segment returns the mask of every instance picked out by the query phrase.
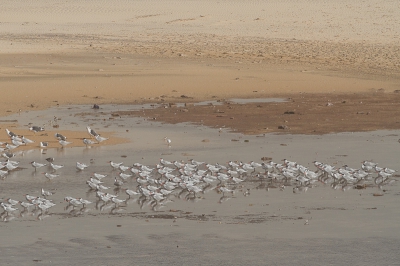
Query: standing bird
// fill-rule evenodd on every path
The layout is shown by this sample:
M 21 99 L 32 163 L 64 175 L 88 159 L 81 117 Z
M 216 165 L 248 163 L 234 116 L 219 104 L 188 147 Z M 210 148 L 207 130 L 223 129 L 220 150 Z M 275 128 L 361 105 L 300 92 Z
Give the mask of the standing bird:
M 83 138 L 83 142 L 86 146 L 90 146 L 96 144 L 95 142 L 89 139 Z
M 59 133 L 56 133 L 55 136 L 58 140 L 61 140 L 66 141 L 67 138 L 63 135 Z
M 54 157 L 49 157 L 45 159 L 47 160 L 46 161 L 50 162 L 50 163 L 54 162 L 55 158 L 54 160 Z
M 76 165 L 77 169 L 82 171 L 83 170 L 87 168 L 89 166 L 83 163 L 77 162 Z
M 24 145 L 26 144 L 22 141 L 23 140 L 16 137 L 12 137 L 12 140 L 11 140 L 13 144 L 14 145 L 18 147 L 19 146 Z
M 10 131 L 6 128 L 5 131 L 6 129 L 7 134 L 10 138 L 15 137 L 16 137 L 18 136 L 14 133 Z
M 51 161 L 50 165 L 53 170 L 56 171 L 64 167 L 64 165 L 59 165 L 53 164 Z
M 95 138 L 98 142 L 99 143 L 100 143 L 104 141 L 109 139 L 110 138 L 101 137 L 100 135 L 96 135 Z
M 116 187 L 120 187 L 123 186 L 124 182 L 121 180 L 117 179 L 117 178 L 116 176 L 114 180 L 114 184 Z
M 27 138 L 23 136 L 22 137 L 22 142 L 26 144 L 34 143 L 34 141 Z
M 43 148 L 48 148 L 48 142 L 40 142 L 40 147 Z
M 49 179 L 50 180 L 51 180 L 59 176 L 58 174 L 43 173 L 41 173 L 45 175 L 45 177 Z
M 171 141 L 172 143 L 171 139 L 170 139 L 166 137 L 164 139 L 168 146 L 169 148 L 171 145 Z
M 42 188 L 41 191 L 42 196 L 45 198 L 48 196 L 50 196 L 54 194 L 55 193 L 49 192 L 51 191 L 47 191 Z
M 32 161 L 31 164 L 35 169 L 36 172 L 37 168 L 41 168 L 40 167 L 46 166 L 46 164 L 38 163 L 34 161 Z
M 43 127 L 36 126 L 32 126 L 28 128 L 30 129 L 28 130 L 35 132 L 33 133 L 41 132 L 45 130 Z
M 63 148 L 69 144 L 73 143 L 71 142 L 66 141 L 62 140 L 59 140 L 59 143 L 62 147 Z
M 96 131 L 92 129 L 88 126 L 87 125 L 87 130 L 90 136 L 95 137 L 99 135 L 99 134 L 95 132 Z
M 116 163 L 112 161 L 107 162 L 110 163 L 111 167 L 114 169 L 119 169 L 119 168 L 123 163 L 124 162 Z

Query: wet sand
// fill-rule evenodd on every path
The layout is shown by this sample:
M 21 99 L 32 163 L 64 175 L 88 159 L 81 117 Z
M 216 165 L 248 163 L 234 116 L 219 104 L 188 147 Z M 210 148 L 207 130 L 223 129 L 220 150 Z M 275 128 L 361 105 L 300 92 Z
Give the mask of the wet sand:
M 396 180 L 395 184 L 380 189 L 372 182 L 364 188 L 343 191 L 339 188 L 333 189 L 331 184 L 317 183 L 306 191 L 293 193 L 296 181 L 281 191 L 277 183 L 270 187 L 267 182 L 250 176 L 240 185 L 227 184 L 236 193 L 218 194 L 214 186 L 193 198 L 187 193 L 176 193 L 164 207 L 151 208 L 150 202 L 141 203 L 134 197 L 121 207 L 115 208 L 114 204 L 104 205 L 96 200 L 94 191 L 90 191 L 85 183 L 94 172 L 109 174 L 104 180 L 104 185 L 111 187 L 110 192 L 118 194 L 120 199 L 129 199 L 122 191 L 114 191 L 113 179 L 120 172 L 112 169 L 108 161 L 122 162 L 128 166 L 138 163 L 153 167 L 163 158 L 170 161 L 195 159 L 209 163 L 227 165 L 228 160 L 262 162 L 263 157 L 279 163 L 285 158 L 316 170 L 312 162 L 316 160 L 339 167 L 346 165 L 359 169 L 362 160 L 371 160 L 383 167 L 396 169 L 399 131 L 377 131 L 373 132 L 329 134 L 316 137 L 311 135 L 279 135 L 269 134 L 263 137 L 226 132 L 198 125 L 182 124 L 171 125 L 135 117 L 122 117 L 111 120 L 102 119 L 94 109 L 86 110 L 87 106 L 74 106 L 74 108 L 59 107 L 49 110 L 31 112 L 20 122 L 32 121 L 36 118 L 46 119 L 68 112 L 61 126 L 73 129 L 85 128 L 88 119 L 94 123 L 101 133 L 111 131 L 113 135 L 130 140 L 123 144 L 87 147 L 74 147 L 24 150 L 15 159 L 20 161 L 20 170 L 11 172 L 2 182 L 1 198 L 23 200 L 25 194 L 39 195 L 41 187 L 56 193 L 48 198 L 57 204 L 45 214 L 38 212 L 17 212 L 12 215 L 2 215 L 6 222 L 1 223 L 2 236 L 9 240 L 2 242 L 0 249 L 8 255 L 3 256 L 3 262 L 33 264 L 37 262 L 67 265 L 73 261 L 121 265 L 133 260 L 137 264 L 159 263 L 178 264 L 184 263 L 201 264 L 228 263 L 236 265 L 246 263 L 262 265 L 266 263 L 290 263 L 297 260 L 299 264 L 315 265 L 332 260 L 339 264 L 350 262 L 371 265 L 382 262 L 389 265 L 397 263 L 398 222 L 399 214 L 397 204 L 400 193 L 396 175 L 392 178 Z M 56 172 L 61 175 L 49 182 L 41 173 L 52 171 L 46 166 L 35 171 L 30 164 L 32 160 L 44 162 L 47 157 L 56 157 L 55 163 L 66 165 Z M 65 196 L 82 197 L 94 202 L 86 208 L 72 208 L 63 200 Z M 132 105 L 103 105 L 105 112 L 132 110 Z M 87 163 L 89 168 L 78 172 L 75 167 L 76 161 Z M 123 187 L 135 189 L 137 185 L 135 179 L 129 178 Z M 170 148 L 164 141 L 165 135 L 173 139 Z M 361 248 L 367 251 L 358 257 L 353 255 Z M 245 191 L 250 191 L 250 195 L 244 196 Z M 86 116 L 73 114 L 81 114 L 84 109 Z
M 336 184 L 319 182 L 302 194 L 296 189 L 298 183 L 293 181 L 282 190 L 270 187 L 252 175 L 240 185 L 227 184 L 236 193 L 224 195 L 213 188 L 195 197 L 186 193 L 176 193 L 166 205 L 152 208 L 149 201 L 128 200 L 127 206 L 93 204 L 85 209 L 67 207 L 64 196 L 81 197 L 95 202 L 96 198 L 85 183 L 94 171 L 108 174 L 104 184 L 114 189 L 113 182 L 119 171 L 113 171 L 107 161 L 123 162 L 129 166 L 139 163 L 154 167 L 161 160 L 195 160 L 226 165 L 229 160 L 244 162 L 270 160 L 281 163 L 284 158 L 295 161 L 315 171 L 314 160 L 340 167 L 346 165 L 359 169 L 363 160 L 375 161 L 380 166 L 399 170 L 397 157 L 399 145 L 398 94 L 400 83 L 399 4 L 394 1 L 339 2 L 299 1 L 295 3 L 247 1 L 191 2 L 167 1 L 154 3 L 141 1 L 80 1 L 59 2 L 40 0 L 33 3 L 26 1 L 5 1 L 0 12 L 0 70 L 1 104 L 0 141 L 9 143 L 5 127 L 36 142 L 13 150 L 20 167 L 12 171 L 1 181 L 0 199 L 24 200 L 24 194 L 40 195 L 41 187 L 56 193 L 50 197 L 56 204 L 48 213 L 16 211 L 10 215 L 2 213 L 0 254 L 3 264 L 45 264 L 72 265 L 84 263 L 105 265 L 204 264 L 256 265 L 275 264 L 319 265 L 323 264 L 394 265 L 398 264 L 399 220 L 398 199 L 400 194 L 397 173 L 391 177 L 396 182 L 380 189 L 374 181 L 368 181 L 365 187 L 342 188 Z M 30 161 L 44 162 L 50 156 L 65 167 L 56 172 L 61 175 L 50 181 L 41 173 L 52 171 L 46 166 L 34 171 Z M 86 126 L 90 126 L 109 139 L 100 145 L 84 146 L 81 139 L 87 137 Z M 263 99 L 273 97 L 284 99 L 283 103 L 251 103 L 243 105 L 229 103 L 232 98 Z M 73 143 L 62 149 L 54 137 L 55 132 L 65 134 Z M 46 131 L 38 135 L 27 130 L 30 125 L 45 126 Z M 77 161 L 88 163 L 88 170 L 77 171 L 75 165 Z M 123 187 L 135 189 L 138 182 L 129 178 Z M 39 149 L 38 141 L 50 141 L 51 148 Z M 163 107 L 150 110 L 136 104 L 150 104 Z M 200 101 L 213 101 L 213 105 L 195 106 Z M 165 136 L 172 140 L 170 148 L 164 141 Z M 94 104 L 99 104 L 100 110 L 91 109 Z M 126 195 L 120 191 L 119 198 L 126 199 Z

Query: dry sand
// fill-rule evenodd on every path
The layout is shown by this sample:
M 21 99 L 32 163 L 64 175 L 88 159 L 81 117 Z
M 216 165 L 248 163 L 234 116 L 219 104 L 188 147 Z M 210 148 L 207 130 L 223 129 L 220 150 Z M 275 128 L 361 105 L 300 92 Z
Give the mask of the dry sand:
M 77 216 L 64 210 L 62 200 L 67 194 L 84 195 L 86 188 L 81 188 L 87 174 L 75 173 L 75 161 L 94 159 L 96 171 L 111 171 L 104 162 L 123 158 L 129 164 L 139 161 L 153 166 L 161 156 L 174 160 L 194 158 L 214 163 L 229 160 L 258 160 L 265 155 L 278 161 L 286 157 L 308 165 L 314 160 L 322 160 L 339 166 L 347 164 L 358 168 L 360 160 L 371 159 L 391 168 L 398 166 L 398 131 L 312 136 L 277 136 L 257 137 L 186 125 L 162 125 L 146 121 L 149 117 L 168 122 L 194 121 L 212 127 L 225 127 L 248 134 L 269 133 L 284 125 L 284 132 L 315 134 L 383 129 L 399 129 L 398 112 L 400 80 L 400 3 L 396 1 L 370 0 L 362 1 L 224 1 L 125 1 L 121 0 L 57 1 L 2 1 L 0 12 L 0 41 L 1 141 L 8 140 L 3 130 L 8 127 L 37 141 L 51 139 L 53 148 L 42 152 L 35 145 L 30 146 L 18 156 L 23 168 L 2 181 L 0 198 L 15 197 L 22 200 L 22 194 L 37 194 L 41 187 L 56 190 L 57 209 L 43 221 L 20 217 L 0 225 L 0 234 L 5 240 L 0 247 L 4 264 L 41 264 L 74 265 L 83 263 L 104 265 L 153 264 L 296 264 L 303 265 L 339 264 L 370 265 L 384 264 L 393 265 L 398 262 L 398 184 L 379 197 L 371 196 L 382 191 L 374 189 L 344 193 L 325 187 L 314 189 L 312 193 L 296 195 L 291 192 L 268 194 L 263 190 L 253 193 L 254 197 L 237 197 L 218 205 L 219 194 L 208 194 L 204 203 L 175 202 L 173 206 L 182 216 L 176 224 L 170 219 L 174 212 L 154 213 L 149 209 L 139 210 L 135 207 L 117 215 L 97 210 Z M 170 108 L 141 113 L 141 118 L 111 114 L 132 112 L 132 103 L 171 103 L 267 97 L 280 97 L 292 100 L 276 109 L 257 103 L 244 107 L 224 105 L 216 116 L 214 107 L 188 107 L 178 118 L 171 116 Z M 47 183 L 41 174 L 32 173 L 29 161 L 43 161 L 49 155 L 66 164 L 62 179 Z M 87 137 L 86 124 L 111 137 L 107 145 L 83 149 L 80 138 Z M 74 140 L 70 147 L 59 149 L 52 135 L 59 131 Z M 26 130 L 29 124 L 46 125 L 46 135 L 36 136 Z M 272 123 L 256 123 L 264 114 L 260 109 L 267 111 Z M 166 135 L 173 139 L 173 148 L 168 148 L 162 140 Z M 58 127 L 50 130 L 53 116 L 60 118 Z M 89 108 L 97 103 L 103 108 L 97 111 Z M 365 99 L 369 106 L 362 105 L 358 99 Z M 129 104 L 122 107 L 107 104 Z M 303 221 L 311 218 L 309 226 Z
M 329 92 L 364 92 L 371 89 L 383 88 L 387 91 L 399 90 L 400 57 L 399 3 L 395 1 L 371 1 L 356 3 L 345 1 L 330 3 L 315 1 L 296 1 L 283 3 L 279 1 L 220 1 L 216 2 L 194 1 L 187 3 L 180 1 L 165 1 L 154 3 L 143 1 L 67 1 L 4 1 L 0 13 L 0 48 L 1 52 L 0 81 L 2 96 L 1 114 L 34 108 L 45 108 L 55 104 L 127 102 L 156 98 L 165 95 L 172 98 L 185 94 L 194 97 L 198 100 L 213 97 L 249 96 L 253 90 L 266 93 Z

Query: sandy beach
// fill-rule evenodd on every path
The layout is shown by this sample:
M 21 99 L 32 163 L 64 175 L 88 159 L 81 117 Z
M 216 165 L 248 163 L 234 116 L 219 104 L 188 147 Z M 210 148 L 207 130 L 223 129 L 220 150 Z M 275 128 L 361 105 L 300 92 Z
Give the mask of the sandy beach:
M 0 141 L 10 143 L 6 128 L 35 142 L 1 152 L 12 152 L 18 167 L 1 176 L 0 200 L 6 204 L 8 198 L 26 202 L 25 194 L 39 196 L 42 188 L 56 193 L 48 197 L 57 205 L 46 211 L 19 208 L 1 213 L 0 234 L 3 240 L 0 245 L 1 262 L 5 264 L 32 265 L 42 264 L 75 265 L 84 263 L 102 265 L 187 265 L 263 265 L 268 264 L 333 265 L 397 265 L 399 240 L 398 171 L 385 178 L 372 169 L 363 182 L 318 176 L 316 183 L 304 185 L 299 171 L 297 177 L 282 179 L 283 171 L 274 168 L 279 177 L 261 177 L 267 172 L 259 165 L 251 173 L 235 176 L 246 180 L 237 183 L 231 178 L 211 185 L 199 182 L 202 192 L 197 194 L 187 188 L 175 189 L 165 202 L 149 197 L 128 198 L 123 189 L 138 189 L 137 173 L 125 180 L 120 189 L 113 183 L 123 170 L 113 170 L 108 161 L 121 162 L 136 169 L 135 163 L 155 168 L 162 159 L 188 163 L 192 159 L 206 163 L 195 167 L 216 177 L 227 173 L 227 169 L 213 172 L 205 165 L 223 165 L 234 171 L 227 162 L 282 162 L 285 158 L 320 174 L 314 162 L 319 161 L 341 169 L 347 166 L 358 170 L 364 160 L 377 163 L 379 167 L 400 170 L 398 158 L 400 130 L 400 3 L 396 1 L 368 0 L 361 2 L 347 1 L 246 1 L 242 0 L 148 1 L 99 0 L 79 1 L 6 1 L 2 2 L 0 10 Z M 103 203 L 85 183 L 95 172 L 105 173 L 104 185 L 125 203 Z M 63 200 L 68 196 L 91 200 L 90 208 L 73 206 Z M 87 132 L 88 125 L 108 140 L 98 143 Z M 45 158 L 53 158 L 64 167 L 53 172 Z M 63 147 L 53 135 L 58 133 L 64 134 L 71 143 Z M 46 131 L 35 133 L 27 129 L 32 125 L 44 127 Z M 88 169 L 81 171 L 76 170 L 76 161 L 87 163 Z M 36 170 L 31 165 L 32 161 L 48 164 Z M 59 174 L 50 180 L 44 176 L 44 172 Z M 151 176 L 163 180 L 166 175 L 154 172 Z M 93 140 L 95 144 L 83 145 L 84 137 Z M 40 141 L 50 143 L 48 148 L 39 148 Z M 170 172 L 178 176 L 180 166 Z M 232 192 L 221 192 L 221 185 Z

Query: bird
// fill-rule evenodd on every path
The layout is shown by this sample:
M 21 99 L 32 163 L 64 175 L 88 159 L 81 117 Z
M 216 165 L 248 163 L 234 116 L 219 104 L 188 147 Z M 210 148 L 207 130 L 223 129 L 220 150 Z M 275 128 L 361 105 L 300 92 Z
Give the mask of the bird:
M 47 143 L 49 142 L 40 142 L 40 147 L 43 148 L 47 148 L 49 144 Z
M 45 175 L 45 177 L 49 179 L 50 180 L 51 180 L 59 176 L 59 174 L 55 174 L 45 173 L 41 173 Z
M 28 130 L 35 132 L 33 133 L 41 132 L 45 130 L 43 127 L 37 126 L 32 126 L 28 128 L 30 129 Z
M 92 203 L 92 202 L 81 198 L 77 199 L 82 203 L 83 207 L 87 207 L 85 206 Z
M 119 199 L 116 197 L 111 197 L 111 201 L 115 203 L 115 206 L 121 205 L 119 204 L 126 202 L 123 200 Z
M 166 137 L 164 139 L 168 146 L 169 148 L 171 145 L 171 141 L 172 143 L 171 139 L 170 139 Z
M 55 193 L 53 193 L 49 191 L 47 191 L 42 188 L 41 191 L 41 195 L 45 198 L 48 196 L 50 196 L 54 194 Z
M 34 206 L 34 204 L 26 202 L 21 202 L 20 204 L 25 210 L 29 209 L 29 208 Z
M 124 162 L 118 163 L 116 163 L 112 161 L 109 161 L 109 162 L 113 169 L 119 169 L 119 168 L 123 163 Z
M 120 177 L 125 180 L 130 177 L 132 177 L 132 175 L 128 174 L 124 174 L 122 171 L 120 174 L 119 172 L 119 177 Z
M 77 169 L 82 171 L 83 170 L 89 166 L 83 163 L 77 162 L 76 165 Z
M 24 145 L 26 144 L 22 141 L 23 140 L 16 137 L 12 137 L 11 141 L 13 145 L 18 146 L 16 147 L 23 145 Z
M 18 147 L 18 145 L 15 145 L 7 143 L 6 146 L 6 147 L 8 150 L 12 150 Z
M 93 184 L 99 185 L 103 183 L 105 183 L 97 179 L 94 179 L 92 176 L 90 179 L 90 182 L 95 183 Z
M 108 175 L 104 174 L 94 173 L 92 174 L 99 180 L 100 180 L 106 177 Z
M 50 163 L 54 162 L 55 158 L 53 157 L 49 157 L 44 160 L 48 161 Z
M 96 135 L 95 138 L 98 142 L 99 143 L 100 143 L 104 141 L 109 139 L 110 138 L 101 137 L 100 135 Z
M 59 140 L 59 143 L 62 147 L 63 148 L 68 145 L 72 143 L 73 142 L 69 142 L 64 140 Z
M 4 157 L 8 159 L 13 158 L 11 157 L 16 157 L 14 156 L 16 155 L 10 152 L 4 152 L 3 154 L 2 152 L 2 157 Z
M 1 204 L 0 202 L 1 207 L 3 208 L 6 213 L 12 212 L 18 210 L 18 208 L 13 208 L 13 207 L 2 202 Z
M 34 143 L 34 141 L 29 139 L 24 136 L 22 136 L 21 140 L 22 138 L 22 142 L 24 142 L 26 144 Z
M 7 135 L 11 138 L 12 137 L 16 137 L 17 135 L 6 128 L 5 130 L 6 130 Z
M 48 164 L 37 163 L 39 162 L 32 161 L 31 164 L 35 169 L 36 172 L 37 168 L 39 168 L 47 165 Z
M 14 200 L 10 198 L 9 199 L 8 197 L 7 202 L 13 206 L 14 206 L 20 203 L 20 201 Z
M 87 130 L 90 136 L 95 137 L 99 135 L 99 134 L 95 132 L 96 131 L 92 129 L 88 126 L 87 125 Z
M 169 161 L 165 160 L 162 158 L 160 158 L 160 163 L 163 165 L 172 165 L 173 163 Z
M 114 184 L 116 187 L 120 187 L 125 183 L 121 180 L 117 179 L 117 177 L 116 176 L 114 180 Z
M 93 145 L 96 144 L 95 142 L 89 139 L 83 138 L 83 143 L 87 146 Z
M 55 137 L 59 140 L 67 141 L 66 140 L 68 139 L 66 137 L 59 133 L 55 133 Z
M 129 189 L 125 189 L 126 194 L 130 197 L 129 198 L 133 196 L 141 195 L 140 194 L 140 193 Z
M 52 170 L 56 170 L 55 171 L 60 169 L 64 167 L 64 165 L 59 165 L 53 164 L 51 161 L 50 166 L 54 169 Z
M 124 172 L 128 170 L 129 168 L 130 170 L 130 167 L 122 165 L 120 165 L 119 168 L 122 172 Z

